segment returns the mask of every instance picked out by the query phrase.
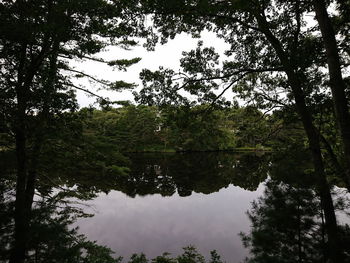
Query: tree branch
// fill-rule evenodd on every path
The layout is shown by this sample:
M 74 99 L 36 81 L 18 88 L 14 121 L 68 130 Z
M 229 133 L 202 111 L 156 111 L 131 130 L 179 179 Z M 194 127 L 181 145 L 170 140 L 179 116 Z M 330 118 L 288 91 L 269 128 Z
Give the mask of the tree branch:
M 96 82 L 106 86 L 109 86 L 109 83 L 106 81 L 98 79 L 88 74 L 81 71 L 76 70 L 69 68 L 61 68 L 61 69 L 72 72 L 79 74 L 83 76 L 91 79 Z
M 95 97 L 99 98 L 103 100 L 108 100 L 99 95 L 94 93 L 91 91 L 87 89 L 85 89 L 81 87 L 75 85 L 71 83 L 64 83 L 64 85 L 80 90 L 85 92 Z

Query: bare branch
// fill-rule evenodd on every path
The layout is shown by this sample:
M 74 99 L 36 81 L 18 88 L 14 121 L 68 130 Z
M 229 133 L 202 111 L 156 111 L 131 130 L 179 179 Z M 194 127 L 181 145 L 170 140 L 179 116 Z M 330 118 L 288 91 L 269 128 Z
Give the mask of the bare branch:
M 250 73 L 246 73 L 244 74 L 233 81 L 225 88 L 223 90 L 211 103 L 207 109 L 206 112 L 208 112 L 214 105 L 217 100 L 223 96 L 225 92 L 229 89 L 236 83 L 242 79 L 247 75 Z
M 202 78 L 190 80 L 191 82 L 204 81 L 216 80 L 223 79 L 231 78 L 232 77 L 242 73 L 244 74 L 255 73 L 271 72 L 278 71 L 284 71 L 283 67 L 277 67 L 273 68 L 262 68 L 258 69 L 250 68 L 243 68 L 235 71 L 229 74 L 224 75 L 220 76 L 215 76 L 206 78 Z
M 89 90 L 75 85 L 71 83 L 64 83 L 64 85 L 80 90 L 85 92 L 95 97 L 99 98 L 103 100 L 108 100 L 99 95 L 94 93 L 93 92 Z
M 88 78 L 89 78 L 96 82 L 106 86 L 109 86 L 109 83 L 106 81 L 98 79 L 84 72 L 76 70 L 69 68 L 61 68 L 64 70 L 76 73 Z

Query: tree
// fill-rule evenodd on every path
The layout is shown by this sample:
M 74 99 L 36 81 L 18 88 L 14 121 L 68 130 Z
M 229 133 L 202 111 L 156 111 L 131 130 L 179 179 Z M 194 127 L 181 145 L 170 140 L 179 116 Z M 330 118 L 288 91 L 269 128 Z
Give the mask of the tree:
M 313 191 L 307 188 L 296 187 L 276 181 L 271 180 L 267 182 L 264 196 L 252 203 L 252 209 L 247 213 L 252 224 L 252 228 L 249 234 L 241 233 L 242 238 L 244 245 L 250 249 L 251 256 L 246 262 L 326 262 L 328 259 L 328 254 L 325 248 L 325 238 L 323 235 L 323 227 L 320 212 L 320 203 Z
M 117 263 L 122 260 L 112 256 L 113 252 L 108 248 L 97 244 L 86 239 L 84 235 L 78 233 L 77 228 L 72 228 L 72 225 L 78 218 L 91 216 L 88 214 L 84 213 L 82 208 L 75 207 L 74 202 L 72 203 L 67 199 L 73 197 L 67 192 L 62 191 L 55 194 L 47 194 L 43 197 L 37 199 L 32 209 L 32 216 L 30 230 L 30 238 L 27 245 L 27 252 L 26 262 L 92 262 Z M 8 178 L 3 178 L 0 183 L 0 199 L 1 215 L 0 224 L 1 228 L 0 235 L 0 262 L 9 262 L 11 244 L 13 237 L 13 220 L 14 198 L 11 194 L 15 181 L 13 176 Z
M 162 108 L 162 114 L 164 117 L 164 121 L 161 128 L 166 130 L 169 142 L 175 149 L 182 151 L 207 151 L 228 149 L 232 149 L 234 146 L 234 135 L 226 125 L 225 113 L 228 113 L 229 109 L 218 108 L 208 111 L 207 109 L 207 105 L 198 105 L 193 107 L 185 106 L 170 106 Z
M 86 77 L 109 89 L 118 90 L 122 88 L 132 88 L 134 84 L 117 81 L 112 83 L 90 76 L 71 67 L 69 63 L 70 59 L 89 59 L 124 69 L 141 59 L 106 61 L 92 56 L 111 44 L 115 44 L 126 48 L 137 43 L 129 38 L 141 32 L 142 19 L 136 19 L 135 13 L 132 8 L 132 4 L 121 1 L 90 0 L 70 1 L 40 0 L 41 1 L 21 0 L 19 1 L 2 1 L 0 5 L 1 26 L 0 33 L 1 95 L 0 99 L 1 109 L 1 120 L 5 122 L 5 126 L 8 132 L 14 134 L 16 148 L 17 168 L 16 200 L 15 209 L 15 232 L 14 247 L 10 262 L 23 262 L 28 238 L 28 229 L 30 218 L 30 213 L 34 192 L 40 153 L 45 140 L 49 135 L 45 130 L 50 124 L 50 116 L 68 110 L 73 110 L 76 106 L 73 90 L 78 89 L 94 94 L 93 92 L 75 85 L 71 79 L 75 77 Z M 107 102 L 103 98 L 99 97 L 102 102 Z
M 346 82 L 343 80 L 339 50 L 335 34 L 335 30 L 327 11 L 327 6 L 324 0 L 314 0 L 313 5 L 322 36 L 324 45 L 326 50 L 327 60 L 330 82 L 329 84 L 331 88 L 335 113 L 341 136 L 344 151 L 345 167 L 346 168 L 345 177 L 348 183 L 346 184 L 350 185 L 350 116 L 348 103 L 349 99 L 346 93 Z M 346 3 L 345 5 L 341 7 L 346 8 Z
M 183 247 L 184 252 L 183 254 L 177 257 L 177 262 L 180 263 L 205 263 L 205 259 L 204 258 L 197 250 L 194 246 Z
M 86 133 L 95 135 L 96 137 L 105 142 L 107 148 L 115 147 L 121 152 L 146 151 L 160 144 L 160 139 L 157 135 L 160 124 L 160 113 L 156 107 L 150 107 L 142 105 L 137 106 L 133 105 L 128 105 L 118 108 L 113 108 L 106 110 L 92 110 L 91 115 L 87 118 L 85 128 Z

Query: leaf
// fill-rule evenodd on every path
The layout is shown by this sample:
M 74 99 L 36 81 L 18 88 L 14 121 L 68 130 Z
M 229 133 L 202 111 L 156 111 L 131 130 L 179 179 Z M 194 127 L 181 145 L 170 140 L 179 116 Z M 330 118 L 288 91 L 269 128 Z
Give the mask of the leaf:
M 116 91 L 124 89 L 132 89 L 138 86 L 134 83 L 130 83 L 123 81 L 117 81 L 112 83 L 109 86 L 110 89 L 112 90 L 116 90 Z
M 118 68 L 119 70 L 123 70 L 125 71 L 127 67 L 129 67 L 134 64 L 138 63 L 141 59 L 140 57 L 138 57 L 128 60 L 129 59 L 124 59 L 109 61 L 107 64 L 110 66 L 114 66 Z

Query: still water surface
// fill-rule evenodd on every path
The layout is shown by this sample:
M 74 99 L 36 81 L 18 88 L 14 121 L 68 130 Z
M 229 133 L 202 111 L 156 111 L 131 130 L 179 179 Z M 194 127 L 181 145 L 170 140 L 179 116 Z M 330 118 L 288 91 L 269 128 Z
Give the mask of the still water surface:
M 127 260 L 134 253 L 145 253 L 148 258 L 153 258 L 165 252 L 169 252 L 173 255 L 180 255 L 183 246 L 194 245 L 204 256 L 208 257 L 210 251 L 216 249 L 226 262 L 241 262 L 247 254 L 247 250 L 243 246 L 239 233 L 249 231 L 250 225 L 246 212 L 250 207 L 253 200 L 262 195 L 264 187 L 262 181 L 267 175 L 261 167 L 262 163 L 266 164 L 266 158 L 257 156 L 253 154 L 237 155 L 231 154 L 200 154 L 170 154 L 166 155 L 148 154 L 131 155 L 132 165 L 131 175 L 120 185 L 120 191 L 113 190 L 107 194 L 99 194 L 97 198 L 86 203 L 92 206 L 85 209 L 95 214 L 92 218 L 81 219 L 76 223 L 80 228 L 80 232 L 86 234 L 88 238 L 109 247 Z
M 127 262 L 133 253 L 145 253 L 150 260 L 164 252 L 171 252 L 173 257 L 183 253 L 181 248 L 192 244 L 208 259 L 210 251 L 216 249 L 225 263 L 242 262 L 247 255 L 253 262 L 295 262 L 296 257 L 301 262 L 328 262 L 327 240 L 325 235 L 324 214 L 321 207 L 321 202 L 317 193 L 316 178 L 309 161 L 309 156 L 296 149 L 285 152 L 265 154 L 255 153 L 131 154 L 129 162 L 124 158 L 124 168 L 114 166 L 115 170 L 92 169 L 85 163 L 79 163 L 75 166 L 66 165 L 64 169 L 49 169 L 41 175 L 33 208 L 28 245 L 28 262 L 79 262 L 96 262 L 96 250 L 109 258 L 109 262 L 116 262 L 109 256 L 109 250 L 95 245 L 76 233 L 73 226 L 80 226 L 80 233 L 87 235 L 88 240 L 93 240 L 112 249 Z M 0 262 L 8 262 L 9 248 L 13 240 L 13 223 L 14 177 L 9 169 L 8 177 L 2 177 L 0 181 Z M 333 197 L 339 224 L 339 243 L 349 258 L 350 245 L 349 208 L 350 201 L 348 192 L 335 186 L 333 190 Z M 250 253 L 243 247 L 239 232 L 245 232 L 244 244 L 249 247 Z M 81 209 L 96 215 L 87 219 Z M 133 258 L 135 263 L 140 262 L 139 258 Z M 188 262 L 181 257 L 178 262 Z M 129 173 L 122 173 L 127 169 L 131 169 Z M 199 257 L 195 262 L 202 263 Z M 250 211 L 249 218 L 246 211 Z M 76 217 L 80 218 L 76 223 Z

